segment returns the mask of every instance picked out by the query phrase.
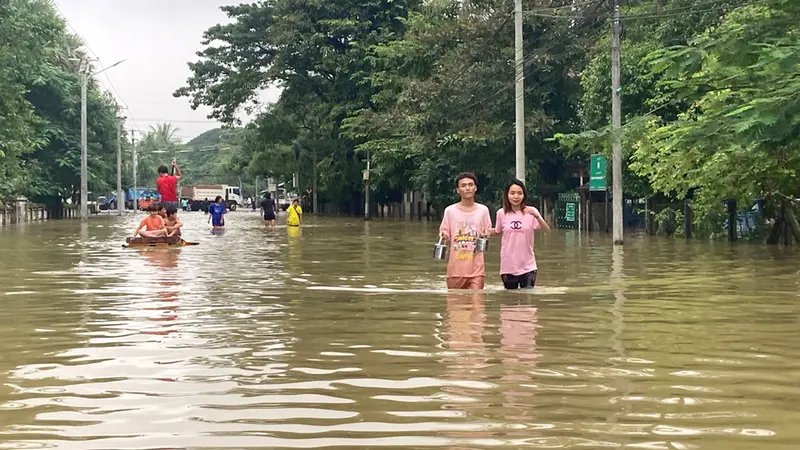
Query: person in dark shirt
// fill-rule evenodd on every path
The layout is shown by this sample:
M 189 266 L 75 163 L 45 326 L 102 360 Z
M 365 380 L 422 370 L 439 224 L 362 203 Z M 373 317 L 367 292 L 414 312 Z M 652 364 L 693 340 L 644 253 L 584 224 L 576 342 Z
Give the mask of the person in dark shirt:
M 271 194 L 267 193 L 261 203 L 261 210 L 263 217 L 265 221 L 268 225 L 273 226 L 276 224 L 275 201 L 271 198 Z

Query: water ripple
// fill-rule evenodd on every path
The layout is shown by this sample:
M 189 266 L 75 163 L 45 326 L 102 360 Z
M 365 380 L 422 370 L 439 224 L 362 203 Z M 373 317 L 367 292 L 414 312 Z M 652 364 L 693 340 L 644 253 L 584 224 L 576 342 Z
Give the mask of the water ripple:
M 313 448 L 517 448 L 746 449 L 787 450 L 799 443 L 800 353 L 796 345 L 800 313 L 799 260 L 765 247 L 631 237 L 623 250 L 612 247 L 606 236 L 559 232 L 537 237 L 540 286 L 531 291 L 504 292 L 497 276 L 498 244 L 488 254 L 488 286 L 484 293 L 446 291 L 442 263 L 431 259 L 427 247 L 407 244 L 435 241 L 436 223 L 310 218 L 304 229 L 266 228 L 254 212 L 232 212 L 225 234 L 209 233 L 202 213 L 183 213 L 187 237 L 201 245 L 174 249 L 123 249 L 120 245 L 133 228 L 136 218 L 99 217 L 82 227 L 78 221 L 56 221 L 0 230 L 0 252 L 14 256 L 14 264 L 0 272 L 3 356 L 0 360 L 0 449 Z

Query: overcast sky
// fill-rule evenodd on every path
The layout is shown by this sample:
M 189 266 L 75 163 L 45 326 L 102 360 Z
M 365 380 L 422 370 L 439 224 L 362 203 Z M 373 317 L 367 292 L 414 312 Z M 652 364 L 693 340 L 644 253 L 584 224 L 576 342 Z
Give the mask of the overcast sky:
M 104 67 L 123 59 L 127 61 L 97 76 L 98 81 L 129 107 L 127 127 L 145 130 L 160 122 L 169 122 L 179 129 L 177 135 L 184 141 L 220 125 L 206 118 L 209 108 L 191 110 L 187 98 L 173 98 L 172 93 L 184 84 L 190 73 L 187 62 L 196 60 L 195 52 L 200 51 L 202 34 L 207 28 L 228 19 L 218 7 L 240 1 L 211 0 L 53 0 L 71 26 L 99 59 Z M 261 95 L 262 100 L 273 101 L 277 99 L 278 91 L 271 89 Z

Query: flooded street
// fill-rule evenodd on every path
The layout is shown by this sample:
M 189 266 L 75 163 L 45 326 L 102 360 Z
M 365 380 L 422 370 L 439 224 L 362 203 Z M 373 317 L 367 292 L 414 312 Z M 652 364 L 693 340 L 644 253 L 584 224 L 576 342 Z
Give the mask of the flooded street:
M 233 212 L 224 233 L 211 234 L 202 213 L 183 213 L 184 237 L 200 246 L 166 249 L 122 249 L 137 220 L 133 216 L 93 218 L 83 229 L 78 221 L 57 221 L 0 229 L 0 301 L 0 448 L 26 449 L 303 448 L 492 448 L 791 449 L 800 443 L 800 326 L 800 261 L 795 250 L 751 245 L 628 237 L 624 249 L 614 251 L 607 235 L 588 237 L 561 231 L 537 236 L 538 286 L 531 292 L 504 292 L 498 276 L 499 240 L 493 239 L 487 259 L 487 291 L 459 293 L 444 290 L 445 263 L 430 258 L 439 223 L 363 221 L 357 218 L 309 218 L 303 230 L 267 229 L 255 212 Z

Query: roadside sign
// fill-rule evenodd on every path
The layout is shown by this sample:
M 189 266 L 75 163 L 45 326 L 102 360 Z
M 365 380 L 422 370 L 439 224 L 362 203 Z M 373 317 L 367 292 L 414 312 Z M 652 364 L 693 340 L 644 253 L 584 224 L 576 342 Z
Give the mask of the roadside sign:
M 590 176 L 589 187 L 590 191 L 604 191 L 607 189 L 606 176 L 606 168 L 607 161 L 605 155 L 591 155 L 590 162 Z
M 571 202 L 566 204 L 566 212 L 565 217 L 568 222 L 574 222 L 575 220 L 575 216 L 576 204 Z

